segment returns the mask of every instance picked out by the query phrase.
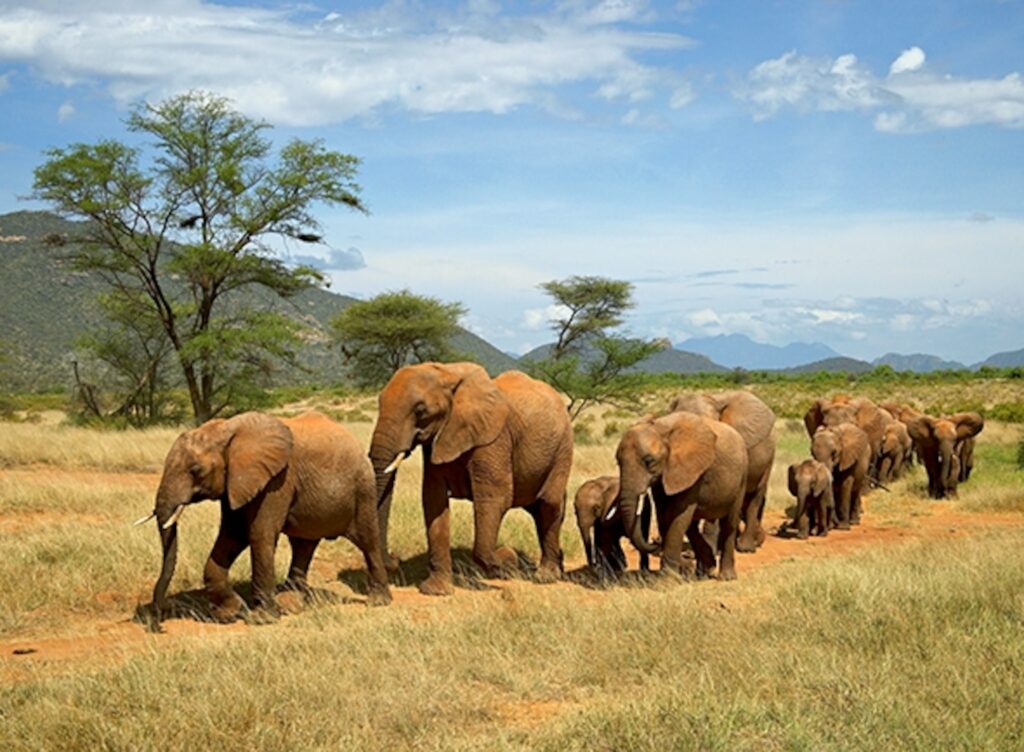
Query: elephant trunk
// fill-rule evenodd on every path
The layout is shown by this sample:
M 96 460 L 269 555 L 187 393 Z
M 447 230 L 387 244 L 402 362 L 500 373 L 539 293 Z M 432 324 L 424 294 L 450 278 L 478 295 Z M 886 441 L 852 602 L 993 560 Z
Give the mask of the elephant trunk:
M 798 524 L 805 513 L 807 508 L 807 502 L 811 494 L 810 481 L 802 478 L 797 481 L 796 508 L 794 515 L 794 521 Z
M 638 506 L 643 503 L 646 495 L 646 488 L 644 491 L 636 494 L 620 492 L 618 501 L 621 511 L 624 529 L 628 534 L 633 545 L 641 552 L 650 555 L 658 552 L 658 546 L 646 540 L 642 528 L 641 522 L 642 514 L 638 511 Z
M 166 529 L 158 527 L 161 541 L 162 553 L 162 563 L 160 573 L 153 592 L 153 601 L 157 625 L 160 620 L 160 613 L 165 606 L 166 591 L 173 576 L 176 564 L 178 544 L 177 524 L 175 523 Z
M 596 568 L 597 558 L 596 537 L 595 522 L 581 522 L 578 525 L 587 560 L 588 566 L 592 569 Z
M 390 512 L 397 472 L 396 461 L 408 454 L 409 448 L 399 446 L 399 442 L 394 439 L 395 433 L 378 422 L 371 440 L 370 457 L 375 477 L 379 535 L 382 554 L 389 569 L 393 570 L 398 564 L 392 560 L 388 546 L 388 537 Z
M 945 492 L 952 488 L 955 482 L 953 471 L 953 446 L 952 442 L 943 442 L 940 446 L 939 450 L 941 489 Z

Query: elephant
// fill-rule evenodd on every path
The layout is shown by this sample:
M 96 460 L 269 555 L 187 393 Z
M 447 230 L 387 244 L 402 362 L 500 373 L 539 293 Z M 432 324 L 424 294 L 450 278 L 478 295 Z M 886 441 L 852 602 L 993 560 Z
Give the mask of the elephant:
M 279 534 L 284 533 L 289 539 L 293 553 L 286 585 L 305 592 L 307 571 L 319 541 L 345 536 L 362 551 L 369 574 L 369 605 L 384 605 L 392 601 L 380 548 L 372 467 L 356 440 L 345 428 L 315 411 L 284 420 L 257 412 L 246 412 L 231 418 L 210 420 L 178 437 L 167 454 L 156 496 L 154 511 L 139 524 L 156 517 L 162 548 L 162 566 L 153 593 L 155 625 L 159 625 L 167 589 L 176 566 L 178 520 L 188 505 L 204 500 L 219 500 L 222 509 L 218 535 L 204 569 L 204 585 L 216 619 L 227 622 L 237 616 L 245 603 L 228 583 L 229 568 L 247 546 L 251 549 L 253 598 L 259 614 L 271 618 L 276 615 L 274 557 Z
M 861 513 L 861 496 L 865 489 L 871 457 L 871 449 L 866 433 L 851 423 L 842 423 L 835 426 L 821 426 L 815 431 L 811 445 L 811 455 L 829 469 L 833 477 L 833 495 L 837 529 L 848 530 L 850 526 L 859 524 Z
M 958 478 L 961 483 L 969 480 L 974 464 L 974 456 L 975 438 L 971 437 L 963 440 L 959 446 L 959 469 Z
M 911 421 L 923 415 L 922 413 L 912 406 L 889 402 L 880 405 L 885 409 L 892 414 L 895 419 L 908 426 Z M 908 467 L 913 466 L 915 455 L 919 461 L 923 462 L 920 455 L 920 450 L 915 441 L 910 436 L 910 446 L 906 449 L 904 465 Z
M 419 446 L 423 449 L 422 501 L 427 532 L 429 575 L 418 587 L 426 595 L 449 595 L 453 590 L 450 538 L 449 497 L 462 498 L 473 501 L 475 533 L 472 557 L 488 576 L 502 576 L 518 561 L 512 549 L 497 547 L 498 532 L 505 513 L 513 507 L 525 507 L 534 519 L 541 547 L 541 559 L 536 577 L 542 582 L 560 579 L 563 567 L 559 536 L 565 509 L 566 491 L 573 455 L 573 433 L 564 401 L 553 388 L 520 372 L 511 370 L 492 379 L 481 366 L 471 363 L 424 363 L 399 368 L 379 395 L 379 413 L 371 441 L 370 456 L 375 471 L 382 551 L 387 552 L 387 530 L 397 465 Z
M 967 441 L 972 441 L 984 428 L 984 419 L 977 412 L 964 412 L 941 418 L 937 418 L 927 415 L 920 415 L 910 420 L 907 427 L 918 449 L 927 473 L 929 484 L 929 493 L 932 498 L 939 499 L 955 495 L 957 486 L 966 463 L 963 453 L 962 444 Z M 966 458 L 973 466 L 973 446 L 968 448 Z
M 600 576 L 608 573 L 617 574 L 626 568 L 626 558 L 621 545 L 621 537 L 629 537 L 629 533 L 622 524 L 621 509 L 612 506 L 619 492 L 618 477 L 605 475 L 584 482 L 577 491 L 574 501 L 577 522 L 586 553 L 588 564 L 592 571 Z M 646 505 L 641 513 L 641 531 L 645 539 L 649 534 L 651 519 L 651 505 Z M 650 571 L 649 553 L 640 551 L 640 571 Z M 610 515 L 605 519 L 606 511 Z
M 819 399 L 810 407 L 804 417 L 804 423 L 812 440 L 819 426 L 834 426 L 844 423 L 851 423 L 862 429 L 867 436 L 870 447 L 869 475 L 877 477 L 877 468 L 887 420 L 879 406 L 867 398 L 852 398 L 845 395 L 840 395 L 830 400 Z
M 670 403 L 669 412 L 683 411 L 705 416 L 725 423 L 736 429 L 744 440 L 748 456 L 748 473 L 741 516 L 743 529 L 738 538 L 736 547 L 739 552 L 754 552 L 765 541 L 765 532 L 761 523 L 769 480 L 774 460 L 776 440 L 773 431 L 775 416 L 771 409 L 760 399 L 749 392 L 739 390 L 716 394 L 685 393 L 678 396 Z
M 878 480 L 885 482 L 897 479 L 902 473 L 908 454 L 912 455 L 913 443 L 905 424 L 893 418 L 886 427 L 879 456 L 878 475 Z
M 835 525 L 834 517 L 833 480 L 832 473 L 824 463 L 814 459 L 807 459 L 800 463 L 790 465 L 788 469 L 788 488 L 796 500 L 793 522 L 798 532 L 798 538 L 806 540 L 813 529 L 815 535 L 828 536 L 828 530 Z
M 620 491 L 614 504 L 621 511 L 623 527 L 638 550 L 655 554 L 659 546 L 647 541 L 642 532 L 637 506 L 649 490 L 655 506 L 661 541 L 661 571 L 682 572 L 682 550 L 684 533 L 693 547 L 698 578 L 710 575 L 716 567 L 716 553 L 720 553 L 719 579 L 735 580 L 735 552 L 736 534 L 746 486 L 747 470 L 747 448 L 740 434 L 726 423 L 685 412 L 676 412 L 660 418 L 650 418 L 633 425 L 623 436 L 615 453 L 620 473 Z M 717 546 L 709 545 L 699 531 L 699 520 L 717 520 L 721 522 Z

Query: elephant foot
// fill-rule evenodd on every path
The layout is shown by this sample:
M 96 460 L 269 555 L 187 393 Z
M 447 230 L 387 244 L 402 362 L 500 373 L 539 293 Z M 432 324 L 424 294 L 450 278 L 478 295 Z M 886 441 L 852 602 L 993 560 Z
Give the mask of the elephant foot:
M 227 595 L 221 596 L 211 597 L 212 604 L 211 613 L 215 621 L 222 623 L 228 623 L 237 619 L 244 608 L 245 604 L 241 597 L 236 593 L 233 592 Z
M 737 580 L 736 570 L 732 567 L 724 567 L 719 570 L 718 578 L 719 580 L 728 581 Z
M 474 559 L 476 563 L 483 571 L 486 578 L 491 579 L 503 579 L 520 570 L 518 554 L 508 546 L 497 547 L 489 559 L 474 553 Z
M 454 590 L 452 582 L 451 575 L 444 576 L 437 574 L 431 574 L 427 579 L 419 584 L 418 588 L 420 592 L 426 595 L 437 596 L 451 595 Z
M 382 555 L 384 567 L 388 574 L 392 576 L 398 574 L 400 570 L 400 559 L 390 552 L 386 552 Z
M 534 575 L 534 579 L 537 583 L 544 584 L 548 584 L 556 582 L 560 580 L 562 575 L 561 567 L 555 564 L 548 564 L 542 563 Z
M 370 607 L 380 607 L 389 605 L 393 600 L 389 587 L 373 588 L 369 590 L 367 598 L 367 605 Z
M 715 564 L 710 563 L 697 562 L 694 572 L 695 579 L 700 580 L 709 579 L 713 574 L 715 570 Z
M 840 530 L 850 530 L 851 526 L 850 522 L 841 521 L 836 524 L 835 529 Z
M 766 539 L 767 534 L 764 528 L 759 524 L 755 535 L 756 545 L 759 549 L 763 545 Z
M 745 553 L 751 553 L 756 552 L 758 545 L 756 538 L 753 536 L 749 536 L 745 533 L 737 539 L 736 546 L 737 551 Z

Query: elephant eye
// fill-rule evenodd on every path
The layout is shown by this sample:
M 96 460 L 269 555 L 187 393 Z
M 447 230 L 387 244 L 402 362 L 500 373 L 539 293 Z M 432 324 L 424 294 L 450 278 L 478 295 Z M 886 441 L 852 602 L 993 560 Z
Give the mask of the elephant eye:
M 189 472 L 194 478 L 198 478 L 202 476 L 202 466 L 197 463 L 192 463 L 189 467 Z
M 653 469 L 657 462 L 657 460 L 652 454 L 648 454 L 644 456 L 643 461 L 647 469 L 649 470 Z
M 427 413 L 427 406 L 422 402 L 420 402 L 415 405 L 414 412 L 417 418 L 423 418 Z

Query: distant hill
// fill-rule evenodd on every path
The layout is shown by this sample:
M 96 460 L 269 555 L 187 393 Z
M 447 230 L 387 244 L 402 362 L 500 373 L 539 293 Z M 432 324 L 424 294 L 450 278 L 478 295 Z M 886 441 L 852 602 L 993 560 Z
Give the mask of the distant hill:
M 655 353 L 635 366 L 631 371 L 651 374 L 666 373 L 694 374 L 701 373 L 720 373 L 729 370 L 715 363 L 705 356 L 669 347 Z M 539 360 L 547 358 L 553 347 L 551 343 L 537 347 L 520 357 L 520 363 L 532 360 Z
M 986 366 L 998 368 L 1008 368 L 1024 366 L 1024 349 L 1002 352 L 994 354 L 985 360 L 972 366 L 975 368 Z
M 888 353 L 872 361 L 873 366 L 887 365 L 898 371 L 908 371 L 924 373 L 942 370 L 962 370 L 968 368 L 964 364 L 954 361 L 948 361 L 933 355 L 919 353 L 907 355 L 903 355 L 895 353 Z
M 16 390 L 60 388 L 68 383 L 75 339 L 102 322 L 95 300 L 104 287 L 93 275 L 72 271 L 65 258 L 67 249 L 44 242 L 45 237 L 75 233 L 77 225 L 45 212 L 18 212 L 0 216 L 0 350 L 7 361 L 0 364 L 0 388 Z M 306 325 L 305 345 L 299 352 L 299 361 L 312 372 L 297 371 L 286 374 L 289 382 L 334 383 L 341 379 L 340 354 L 329 346 L 328 321 L 356 299 L 315 288 L 304 291 L 286 301 L 262 289 L 245 290 L 241 298 L 245 303 L 277 310 Z M 516 361 L 468 330 L 461 330 L 451 343 L 457 351 L 466 353 L 493 374 L 516 367 Z
M 795 374 L 817 373 L 822 371 L 836 373 L 847 373 L 856 374 L 867 373 L 873 369 L 873 365 L 865 361 L 842 356 L 825 359 L 795 367 L 784 369 L 784 373 Z
M 700 338 L 690 338 L 677 346 L 687 351 L 705 355 L 716 363 L 729 368 L 742 368 L 748 370 L 781 370 L 840 356 L 841 355 L 823 343 L 807 343 L 795 342 L 781 347 L 757 342 L 742 334 L 731 334 Z

